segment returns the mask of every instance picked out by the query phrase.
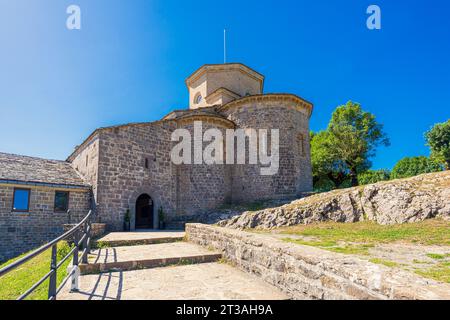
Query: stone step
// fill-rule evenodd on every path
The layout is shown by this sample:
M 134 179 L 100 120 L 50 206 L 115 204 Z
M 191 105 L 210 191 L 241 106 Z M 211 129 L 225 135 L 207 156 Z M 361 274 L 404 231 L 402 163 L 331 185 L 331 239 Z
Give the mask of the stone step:
M 112 232 L 97 240 L 95 246 L 99 248 L 142 245 L 168 243 L 180 241 L 184 240 L 185 232 L 181 231 L 152 231 L 147 231 L 125 232 Z
M 260 278 L 242 271 L 227 264 L 218 262 L 178 266 L 167 268 L 156 268 L 141 270 L 84 275 L 80 277 L 80 290 L 76 292 L 70 292 L 70 280 L 58 296 L 58 300 L 209 300 L 213 299 L 222 300 L 285 300 L 290 298 L 280 290 L 266 283 Z
M 175 242 L 171 243 L 116 247 L 93 250 L 89 257 L 89 263 L 80 265 L 81 273 L 86 274 L 98 273 L 112 271 L 126 271 L 162 267 L 172 265 L 178 265 L 193 264 L 215 262 L 221 259 L 222 254 L 215 251 L 210 251 L 194 244 L 183 242 Z

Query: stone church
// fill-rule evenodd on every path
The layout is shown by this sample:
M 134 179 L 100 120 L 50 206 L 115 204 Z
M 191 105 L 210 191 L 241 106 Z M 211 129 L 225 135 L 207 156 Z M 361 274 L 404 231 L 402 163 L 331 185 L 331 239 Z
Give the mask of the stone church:
M 309 121 L 313 107 L 311 103 L 293 94 L 263 94 L 264 76 L 239 62 L 228 64 L 204 65 L 185 80 L 189 93 L 189 109 L 173 111 L 158 121 L 126 124 L 96 129 L 81 143 L 65 161 L 50 160 L 0 153 L 0 261 L 41 244 L 62 233 L 62 224 L 79 221 L 92 207 L 96 210 L 96 220 L 106 224 L 108 230 L 122 230 L 126 214 L 130 219 L 131 229 L 146 228 L 157 228 L 161 216 L 169 227 L 172 221 L 189 220 L 190 216 L 209 211 L 226 204 L 255 202 L 260 200 L 292 198 L 312 189 L 312 173 L 310 160 Z M 192 132 L 196 121 L 201 121 L 203 132 L 213 127 L 225 133 L 226 129 L 279 129 L 279 171 L 274 175 L 261 175 L 258 164 L 184 164 L 176 165 L 171 161 L 170 153 L 175 143 L 171 138 L 173 131 L 182 128 Z

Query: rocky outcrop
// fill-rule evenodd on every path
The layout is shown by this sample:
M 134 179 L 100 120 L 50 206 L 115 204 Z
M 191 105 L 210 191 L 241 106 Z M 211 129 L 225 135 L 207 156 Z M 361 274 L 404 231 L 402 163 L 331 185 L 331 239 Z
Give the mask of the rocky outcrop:
M 381 182 L 375 184 L 333 191 L 314 195 L 291 202 L 282 206 L 253 212 L 248 212 L 217 223 L 221 226 L 240 229 L 251 228 L 266 229 L 325 221 L 346 222 L 353 222 L 371 220 L 383 225 L 416 222 L 435 217 L 442 217 L 450 220 L 450 171 L 422 175 L 411 178 Z

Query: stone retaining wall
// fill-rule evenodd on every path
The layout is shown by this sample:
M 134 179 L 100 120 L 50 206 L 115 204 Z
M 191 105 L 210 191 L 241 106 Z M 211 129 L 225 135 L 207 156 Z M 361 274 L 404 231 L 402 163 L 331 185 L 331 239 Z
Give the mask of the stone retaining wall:
M 105 234 L 106 230 L 106 224 L 102 223 L 92 223 L 91 225 L 92 229 L 91 233 L 91 237 L 95 239 L 96 238 L 98 238 Z M 63 224 L 64 233 L 70 230 L 76 226 L 76 224 Z
M 294 299 L 450 299 L 450 285 L 440 283 L 420 277 L 408 272 L 371 263 L 353 256 L 325 251 L 317 248 L 286 243 L 273 237 L 213 226 L 198 224 L 186 224 L 187 239 L 191 242 L 222 251 L 224 257 L 239 268 L 260 277 L 265 281 L 277 287 Z

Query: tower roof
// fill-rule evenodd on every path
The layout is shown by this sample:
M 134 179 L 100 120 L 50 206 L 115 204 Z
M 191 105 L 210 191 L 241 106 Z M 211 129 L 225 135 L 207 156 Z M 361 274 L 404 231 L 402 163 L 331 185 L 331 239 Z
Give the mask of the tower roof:
M 261 84 L 261 91 L 263 91 L 264 79 L 265 79 L 264 75 L 245 65 L 241 63 L 227 63 L 223 64 L 205 64 L 195 71 L 187 78 L 185 82 L 188 87 L 200 77 L 205 73 L 209 71 L 214 72 L 238 70 L 258 80 Z

